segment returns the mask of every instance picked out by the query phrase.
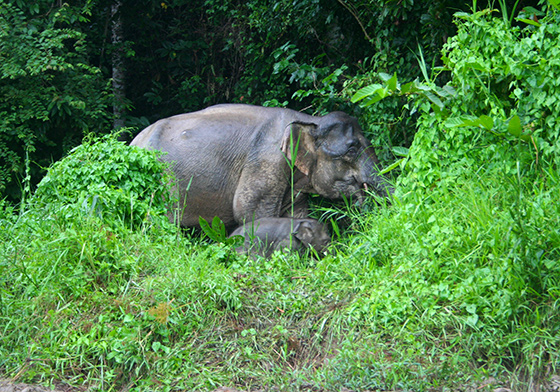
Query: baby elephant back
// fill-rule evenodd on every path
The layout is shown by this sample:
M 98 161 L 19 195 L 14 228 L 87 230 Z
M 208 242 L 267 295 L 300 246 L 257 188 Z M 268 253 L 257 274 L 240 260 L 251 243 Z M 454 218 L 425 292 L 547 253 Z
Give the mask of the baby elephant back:
M 237 228 L 230 236 L 240 235 L 244 237 L 244 244 L 236 250 L 241 253 L 247 253 L 269 257 L 274 251 L 287 249 L 302 253 L 308 249 L 314 249 L 318 255 L 323 255 L 332 241 L 327 226 L 315 219 L 307 218 L 303 219 L 281 218 L 261 218 Z

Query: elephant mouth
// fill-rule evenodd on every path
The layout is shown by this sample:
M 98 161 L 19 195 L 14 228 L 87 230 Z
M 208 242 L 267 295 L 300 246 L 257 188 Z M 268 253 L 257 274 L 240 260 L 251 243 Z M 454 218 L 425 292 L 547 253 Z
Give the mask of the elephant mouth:
M 363 205 L 365 201 L 367 196 L 376 195 L 381 195 L 386 196 L 385 192 L 388 192 L 382 189 L 381 193 L 375 184 L 368 183 L 366 182 L 362 182 L 359 187 L 352 192 L 352 197 L 355 202 L 353 203 L 359 206 Z
M 317 186 L 313 188 L 317 193 L 334 200 L 338 200 L 347 199 L 352 204 L 360 206 L 365 202 L 367 196 L 373 193 L 377 193 L 375 185 L 369 182 L 365 182 L 354 176 L 350 176 L 346 178 L 337 180 L 328 187 L 324 186 Z
M 357 197 L 356 204 L 356 205 L 360 206 L 364 203 L 367 193 L 369 193 L 368 185 L 367 183 L 363 183 L 360 189 L 356 192 L 355 193 L 356 199 Z
M 359 206 L 363 204 L 365 200 L 367 194 L 371 188 L 371 185 L 357 181 L 357 179 L 353 178 L 351 180 L 341 181 L 335 184 L 333 188 L 335 192 L 333 199 L 348 199 L 351 203 Z

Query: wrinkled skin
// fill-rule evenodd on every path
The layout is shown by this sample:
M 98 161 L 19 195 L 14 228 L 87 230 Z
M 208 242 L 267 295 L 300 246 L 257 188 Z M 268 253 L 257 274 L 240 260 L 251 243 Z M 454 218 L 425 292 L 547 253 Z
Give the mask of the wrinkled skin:
M 249 253 L 266 257 L 270 257 L 273 252 L 277 250 L 289 249 L 301 253 L 307 249 L 313 248 L 319 256 L 325 254 L 331 241 L 330 235 L 326 226 L 315 219 L 269 218 L 261 218 L 238 228 L 230 236 L 240 235 L 244 237 L 244 245 L 236 249 L 240 253 Z
M 199 216 L 209 221 L 218 216 L 230 230 L 252 219 L 283 216 L 308 217 L 306 194 L 315 193 L 331 199 L 352 198 L 358 202 L 364 199 L 364 189 L 373 190 L 382 195 L 390 194 L 390 188 L 384 178 L 377 174 L 378 161 L 373 149 L 363 135 L 356 120 L 342 112 L 334 112 L 324 116 L 312 116 L 284 108 L 271 108 L 237 104 L 225 104 L 210 107 L 201 111 L 174 116 L 154 123 L 138 134 L 131 145 L 160 150 L 166 153 L 161 159 L 172 162 L 172 168 L 177 178 L 180 201 L 180 223 L 185 227 L 199 227 Z

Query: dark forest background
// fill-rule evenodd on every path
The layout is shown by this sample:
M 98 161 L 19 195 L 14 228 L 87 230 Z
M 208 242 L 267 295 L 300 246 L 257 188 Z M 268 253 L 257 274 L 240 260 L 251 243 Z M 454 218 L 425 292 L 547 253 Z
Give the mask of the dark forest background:
M 266 0 L 232 1 L 204 0 L 146 1 L 113 0 L 49 1 L 2 0 L 0 6 L 0 196 L 17 203 L 25 187 L 31 188 L 41 179 L 49 165 L 69 152 L 87 133 L 102 134 L 127 126 L 121 138 L 127 140 L 144 127 L 161 118 L 180 113 L 198 110 L 213 104 L 231 102 L 288 107 L 313 113 L 343 110 L 359 117 L 366 132 L 377 148 L 383 162 L 394 160 L 389 147 L 410 145 L 415 132 L 415 117 L 404 108 L 405 98 L 399 96 L 384 100 L 366 114 L 349 101 L 352 94 L 361 87 L 379 80 L 380 73 L 398 74 L 399 80 L 412 80 L 422 75 L 419 59 L 423 61 L 432 75 L 441 63 L 441 47 L 457 30 L 452 18 L 456 12 L 493 7 L 511 12 L 538 6 L 537 1 L 524 0 L 495 2 L 457 1 L 326 0 L 276 1 Z M 446 82 L 447 74 L 438 70 L 437 79 Z

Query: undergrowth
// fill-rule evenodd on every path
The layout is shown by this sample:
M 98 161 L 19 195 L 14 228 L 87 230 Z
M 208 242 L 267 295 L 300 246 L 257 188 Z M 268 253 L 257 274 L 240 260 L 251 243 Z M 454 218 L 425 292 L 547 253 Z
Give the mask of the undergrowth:
M 515 390 L 528 390 L 558 371 L 558 364 L 560 211 L 555 196 L 560 190 L 557 172 L 545 172 L 542 183 L 512 181 L 491 171 L 482 173 L 429 195 L 413 192 L 397 195 L 392 204 L 365 215 L 353 207 L 324 211 L 330 219 L 348 218 L 350 225 L 338 228 L 339 236 L 329 255 L 320 260 L 278 253 L 268 260 L 241 257 L 229 247 L 183 234 L 170 225 L 153 225 L 149 219 L 135 229 L 110 214 L 68 213 L 70 203 L 29 204 L 21 215 L 4 206 L 1 214 L 0 277 L 0 371 L 4 379 L 47 384 L 62 383 L 91 390 L 178 390 L 209 391 L 223 384 L 249 390 L 368 390 L 404 390 L 425 391 L 483 387 L 485 378 Z

